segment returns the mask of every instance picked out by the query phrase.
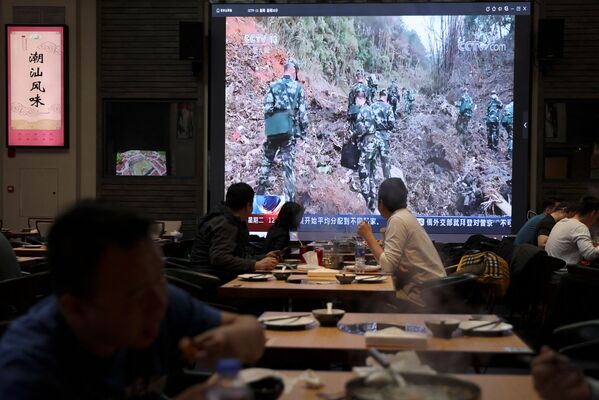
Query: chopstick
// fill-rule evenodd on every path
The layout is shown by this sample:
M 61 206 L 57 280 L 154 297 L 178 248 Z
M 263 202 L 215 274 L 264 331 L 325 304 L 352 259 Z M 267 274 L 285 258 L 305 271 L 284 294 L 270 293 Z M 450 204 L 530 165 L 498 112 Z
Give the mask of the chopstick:
M 307 317 L 311 315 L 312 314 L 303 314 L 295 316 L 276 317 L 270 318 L 260 319 L 261 322 L 266 322 L 279 321 L 289 319 L 298 319 L 303 317 Z
M 381 277 L 383 275 L 371 275 L 364 277 L 364 275 L 360 275 L 362 276 L 356 276 L 356 278 L 355 279 L 359 281 L 376 280 L 382 280 Z
M 480 329 L 480 328 L 499 324 L 503 322 L 503 320 L 499 319 L 494 321 L 493 321 L 479 325 L 478 325 L 465 330 L 467 331 L 471 331 Z

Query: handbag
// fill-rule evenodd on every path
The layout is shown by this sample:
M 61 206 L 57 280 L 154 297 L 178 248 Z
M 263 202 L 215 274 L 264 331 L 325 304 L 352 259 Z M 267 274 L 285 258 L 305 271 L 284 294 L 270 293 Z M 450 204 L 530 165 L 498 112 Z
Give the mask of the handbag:
M 360 156 L 360 151 L 358 147 L 354 142 L 348 142 L 343 144 L 341 152 L 341 166 L 354 170 L 358 170 L 358 163 Z

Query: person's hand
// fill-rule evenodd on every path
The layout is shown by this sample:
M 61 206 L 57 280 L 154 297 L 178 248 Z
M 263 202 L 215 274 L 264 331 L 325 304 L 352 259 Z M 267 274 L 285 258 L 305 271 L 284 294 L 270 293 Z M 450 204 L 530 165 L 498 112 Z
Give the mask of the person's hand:
M 229 346 L 229 341 L 227 335 L 227 328 L 219 327 L 207 331 L 199 335 L 192 338 L 186 337 L 182 338 L 179 343 L 179 349 L 181 350 L 184 359 L 191 363 L 200 360 L 210 365 L 215 365 L 219 358 L 222 358 Z
M 266 254 L 265 257 L 271 257 L 277 259 L 279 262 L 282 258 L 282 254 L 280 250 L 273 250 L 275 251 L 271 251 Z
M 266 257 L 256 262 L 255 266 L 255 270 L 264 270 L 269 271 L 274 269 L 278 263 L 278 259 L 271 257 Z
M 591 396 L 591 389 L 589 384 L 586 380 L 582 371 L 571 364 L 568 358 L 555 352 L 546 346 L 541 349 L 540 355 L 535 358 L 531 364 L 531 370 L 534 382 L 535 389 L 544 400 L 559 400 L 563 399 L 576 400 L 588 400 Z
M 374 235 L 373 234 L 371 225 L 368 222 L 364 221 L 359 224 L 357 231 L 357 234 L 362 237 L 365 238 L 368 236 Z

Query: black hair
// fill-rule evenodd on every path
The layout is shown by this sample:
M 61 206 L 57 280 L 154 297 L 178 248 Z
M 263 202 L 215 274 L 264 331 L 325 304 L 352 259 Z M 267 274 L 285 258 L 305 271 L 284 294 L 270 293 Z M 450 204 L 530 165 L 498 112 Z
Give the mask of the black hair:
M 248 204 L 252 204 L 254 197 L 254 191 L 249 185 L 245 183 L 239 182 L 231 185 L 228 189 L 226 194 L 225 205 L 234 211 L 243 209 Z
M 594 211 L 599 211 L 599 199 L 593 196 L 584 196 L 580 201 L 576 210 L 576 213 L 581 216 L 585 216 Z
M 562 202 L 564 201 L 558 203 L 560 204 L 554 209 L 563 211 L 567 213 L 571 213 L 576 211 L 579 205 L 575 202 L 569 201 Z
M 83 297 L 92 296 L 95 289 L 99 266 L 106 252 L 114 246 L 124 249 L 129 249 L 144 240 L 151 240 L 150 233 L 151 222 L 131 211 L 112 207 L 106 203 L 93 200 L 84 200 L 75 205 L 59 216 L 53 224 L 48 236 L 48 253 L 47 257 L 54 285 L 55 292 L 59 295 L 67 293 Z
M 282 228 L 288 230 L 297 229 L 301 221 L 301 218 L 304 212 L 304 208 L 300 204 L 293 202 L 286 202 L 282 207 L 274 223 L 274 225 Z
M 379 188 L 379 199 L 391 214 L 398 209 L 407 208 L 407 199 L 408 191 L 402 179 L 400 178 L 388 178 L 382 182 Z
M 541 213 L 542 212 L 543 212 L 548 208 L 555 208 L 556 206 L 557 205 L 563 201 L 563 199 L 555 197 L 550 197 L 545 199 L 542 203 Z

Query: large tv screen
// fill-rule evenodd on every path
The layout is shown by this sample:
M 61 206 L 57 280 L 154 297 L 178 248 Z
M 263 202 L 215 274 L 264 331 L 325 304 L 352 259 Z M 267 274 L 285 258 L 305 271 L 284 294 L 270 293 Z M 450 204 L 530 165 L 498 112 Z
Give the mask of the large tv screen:
M 281 204 L 292 199 L 306 207 L 298 235 L 307 239 L 354 231 L 363 219 L 380 226 L 385 225 L 376 208 L 378 184 L 387 177 L 401 177 L 409 190 L 408 204 L 428 233 L 451 234 L 509 234 L 524 221 L 527 201 L 531 4 L 526 2 L 511 3 L 296 4 L 215 4 L 211 5 L 210 134 L 210 203 L 221 201 L 229 184 L 246 181 L 257 191 L 253 216 L 249 219 L 250 231 L 267 230 Z

